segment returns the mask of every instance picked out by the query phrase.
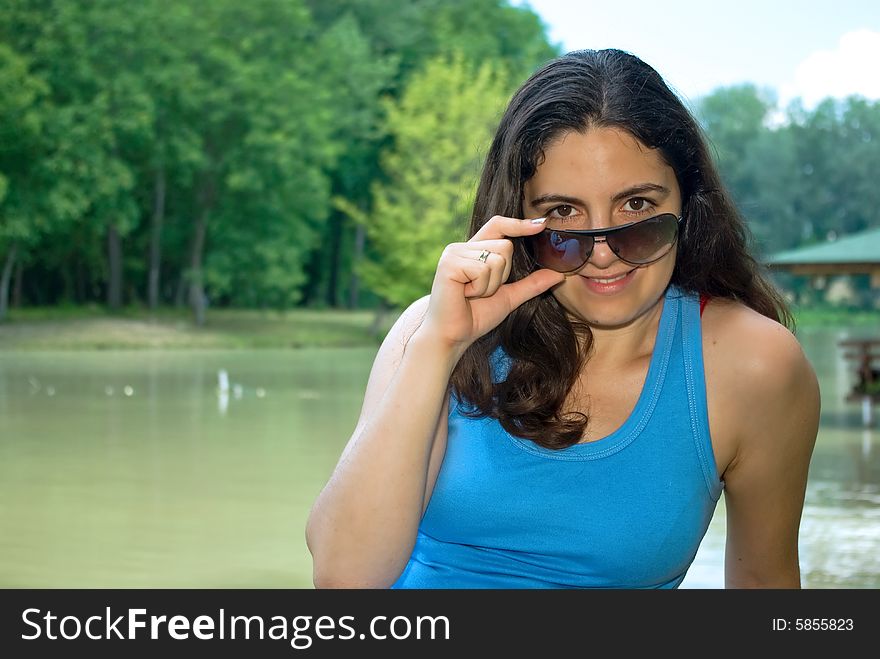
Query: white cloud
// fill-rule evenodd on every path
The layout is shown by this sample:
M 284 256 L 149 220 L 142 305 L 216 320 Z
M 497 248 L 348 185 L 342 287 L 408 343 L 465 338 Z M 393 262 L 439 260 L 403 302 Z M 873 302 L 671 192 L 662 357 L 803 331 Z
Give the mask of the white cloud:
M 812 53 L 798 65 L 792 81 L 780 86 L 779 99 L 782 107 L 795 98 L 800 96 L 806 108 L 811 108 L 826 97 L 842 98 L 851 95 L 860 95 L 873 100 L 880 99 L 880 77 L 877 73 L 877 66 L 880 61 L 880 32 L 861 29 L 844 34 L 835 50 L 823 50 Z

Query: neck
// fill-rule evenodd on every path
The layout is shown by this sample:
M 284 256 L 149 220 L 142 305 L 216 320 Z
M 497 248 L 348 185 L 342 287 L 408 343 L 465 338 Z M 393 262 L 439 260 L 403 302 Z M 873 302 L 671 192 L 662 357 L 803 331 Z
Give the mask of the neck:
M 664 297 L 663 296 L 649 308 L 625 325 L 614 327 L 590 325 L 592 333 L 592 347 L 589 359 L 592 367 L 600 369 L 613 368 L 651 355 L 655 341 L 664 303 Z

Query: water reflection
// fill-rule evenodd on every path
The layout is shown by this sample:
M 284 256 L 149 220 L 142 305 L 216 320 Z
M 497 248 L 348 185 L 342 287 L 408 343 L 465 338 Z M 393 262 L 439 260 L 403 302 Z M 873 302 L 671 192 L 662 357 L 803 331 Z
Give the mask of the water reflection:
M 336 461 L 356 421 L 374 349 L 313 351 L 0 353 L 0 587 L 311 587 L 311 564 L 303 536 L 307 511 Z M 804 586 L 814 588 L 880 588 L 880 437 L 876 428 L 863 428 L 859 406 L 843 401 L 852 377 L 835 346 L 845 332 L 817 331 L 800 336 L 819 375 L 823 401 L 820 433 L 811 467 L 801 532 L 801 559 Z M 723 587 L 724 505 L 722 500 L 683 587 Z
M 802 519 L 799 546 L 803 586 L 809 588 L 880 588 L 880 436 L 876 427 L 864 427 L 860 405 L 846 402 L 845 398 L 852 386 L 854 377 L 851 366 L 841 357 L 839 342 L 852 336 L 852 332 L 837 330 L 814 330 L 799 333 L 799 338 L 819 377 L 822 401 L 819 433 L 811 464 Z M 709 588 L 723 587 L 724 513 L 723 498 L 694 564 L 682 587 Z

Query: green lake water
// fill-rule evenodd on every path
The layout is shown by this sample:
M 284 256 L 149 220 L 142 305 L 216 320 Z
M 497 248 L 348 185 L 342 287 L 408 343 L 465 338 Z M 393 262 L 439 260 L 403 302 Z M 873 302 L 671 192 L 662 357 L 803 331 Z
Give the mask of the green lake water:
M 126 352 L 0 352 L 0 587 L 13 588 L 311 588 L 311 562 L 303 537 L 308 509 L 331 471 L 356 421 L 375 349 L 364 349 Z M 861 406 L 843 401 L 853 376 L 836 342 L 857 332 L 818 330 L 801 332 L 801 340 L 820 377 L 823 400 L 822 424 L 812 464 L 801 530 L 802 585 L 809 588 L 880 588 L 880 430 L 863 427 Z M 683 587 L 723 588 L 724 506 L 722 501 Z M 221 370 L 228 374 L 228 394 L 218 388 Z

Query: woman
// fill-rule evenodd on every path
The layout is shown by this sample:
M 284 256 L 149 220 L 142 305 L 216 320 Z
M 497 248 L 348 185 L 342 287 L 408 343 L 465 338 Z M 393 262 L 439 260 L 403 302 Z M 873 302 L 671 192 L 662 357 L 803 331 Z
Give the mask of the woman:
M 500 123 L 484 167 L 467 242 L 448 245 L 440 259 L 430 294 L 411 305 L 392 328 L 377 354 L 356 429 L 310 515 L 306 531 L 317 587 L 412 588 L 675 588 L 683 581 L 723 491 L 727 516 L 726 587 L 799 588 L 798 533 L 809 463 L 818 428 L 819 396 L 816 376 L 788 326 L 790 318 L 784 303 L 747 251 L 747 229 L 724 189 L 695 120 L 652 68 L 624 51 L 571 52 L 538 70 L 513 97 Z

